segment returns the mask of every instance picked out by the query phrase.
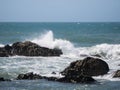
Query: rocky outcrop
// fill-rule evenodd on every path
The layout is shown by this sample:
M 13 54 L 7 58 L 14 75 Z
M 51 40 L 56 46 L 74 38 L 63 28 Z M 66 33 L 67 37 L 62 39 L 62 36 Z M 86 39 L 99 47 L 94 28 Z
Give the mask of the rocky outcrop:
M 62 53 L 63 52 L 59 49 L 51 49 L 44 47 L 42 47 L 36 44 L 29 41 L 25 41 L 27 42 L 19 42 L 13 43 L 13 45 L 12 46 L 6 45 L 5 47 L 1 48 L 0 49 L 0 57 L 4 57 L 17 55 L 24 56 L 60 56 Z
M 73 62 L 66 68 L 60 73 L 64 76 L 60 78 L 52 77 L 48 77 L 39 75 L 37 76 L 39 77 L 35 78 L 36 79 L 45 79 L 51 81 L 55 81 L 69 83 L 92 83 L 96 81 L 91 77 L 94 76 L 95 76 L 107 74 L 107 73 L 109 70 L 108 64 L 104 61 L 100 59 L 96 58 L 88 57 L 82 60 L 78 60 Z M 18 79 L 34 79 L 34 77 L 34 76 L 36 77 L 36 75 L 36 74 L 23 74 L 21 75 L 20 76 L 19 74 Z M 22 76 L 22 78 L 20 77 Z
M 120 78 L 120 70 L 117 70 L 114 75 L 113 78 Z
M 43 79 L 50 81 L 55 81 L 67 83 L 90 83 L 95 81 L 93 78 L 89 77 L 85 77 L 83 76 L 74 78 L 64 77 L 60 78 L 54 77 L 50 77 L 42 76 L 38 74 L 33 74 L 33 72 L 29 72 L 31 73 L 21 74 L 20 73 L 16 79 L 19 80 L 30 80 Z
M 61 74 L 67 76 L 65 77 L 75 78 L 73 77 L 87 76 L 85 77 L 95 76 L 107 74 L 107 73 L 109 70 L 108 64 L 104 61 L 100 59 L 96 58 L 88 57 L 83 60 L 78 60 L 71 63 L 65 70 L 61 72 Z

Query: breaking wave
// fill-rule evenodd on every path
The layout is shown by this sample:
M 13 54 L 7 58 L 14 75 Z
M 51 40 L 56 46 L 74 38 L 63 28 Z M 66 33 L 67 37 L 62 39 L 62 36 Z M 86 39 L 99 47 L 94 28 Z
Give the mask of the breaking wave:
M 67 40 L 63 39 L 58 39 L 54 38 L 54 35 L 52 31 L 51 30 L 49 31 L 45 33 L 44 33 L 36 38 L 33 38 L 31 41 L 40 45 L 41 46 L 47 47 L 50 48 L 57 48 L 62 49 L 63 53 L 63 56 L 73 57 L 88 56 L 98 56 L 98 55 L 103 58 L 108 59 L 115 60 L 113 59 L 118 60 L 120 60 L 120 44 L 101 44 L 89 47 L 75 47 L 74 44 Z

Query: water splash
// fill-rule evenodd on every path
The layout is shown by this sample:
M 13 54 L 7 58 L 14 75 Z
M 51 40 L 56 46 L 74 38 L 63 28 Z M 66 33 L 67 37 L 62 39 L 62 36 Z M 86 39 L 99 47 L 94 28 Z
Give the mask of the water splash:
M 36 43 L 41 46 L 50 48 L 54 49 L 52 48 L 57 48 L 62 49 L 62 50 L 64 54 L 64 55 L 68 55 L 69 53 L 69 57 L 71 55 L 72 56 L 76 55 L 72 53 L 76 53 L 73 51 L 75 50 L 74 46 L 70 41 L 63 39 L 58 39 L 54 38 L 53 32 L 51 31 L 47 31 L 49 32 L 44 33 L 36 38 L 33 39 L 32 42 Z
M 51 30 L 47 32 L 42 34 L 36 38 L 36 37 L 31 41 L 38 44 L 41 46 L 47 47 L 50 48 L 58 48 L 62 49 L 63 53 L 62 57 L 63 56 L 68 57 L 79 57 L 84 56 L 99 55 L 104 59 L 115 60 L 113 59 L 118 60 L 120 60 L 120 44 L 103 44 L 97 45 L 90 47 L 74 47 L 74 44 L 67 40 L 63 39 L 58 39 L 54 38 L 54 35 L 52 31 Z
M 53 33 L 52 31 L 48 31 L 48 32 L 41 34 L 37 37 L 34 37 L 31 41 L 38 44 L 38 45 L 50 48 L 58 48 L 62 49 L 63 53 L 63 55 L 62 56 L 58 58 L 59 57 L 51 57 L 47 58 L 43 57 L 21 57 L 17 56 L 13 57 L 10 57 L 11 61 L 10 63 L 8 59 L 9 58 L 6 58 L 9 63 L 1 64 L 3 66 L 0 66 L 4 69 L 3 72 L 3 76 L 5 70 L 5 73 L 10 71 L 14 68 L 18 67 L 19 70 L 15 71 L 15 76 L 19 74 L 17 73 L 20 73 L 19 69 L 21 72 L 32 71 L 36 73 L 43 74 L 50 76 L 51 73 L 49 69 L 53 69 L 53 71 L 60 72 L 63 68 L 62 66 L 61 68 L 61 65 L 65 67 L 64 68 L 68 65 L 69 65 L 69 63 L 76 60 L 85 58 L 86 56 L 90 56 L 97 57 L 94 55 L 100 55 L 100 58 L 107 62 L 110 68 L 110 72 L 106 75 L 97 77 L 99 79 L 104 79 L 113 80 L 112 75 L 113 77 L 113 73 L 117 70 L 120 69 L 120 44 L 101 44 L 90 47 L 74 47 L 74 44 L 71 42 L 67 40 L 63 39 L 59 39 L 55 38 Z M 0 44 L 0 46 L 5 46 L 2 44 Z M 13 59 L 15 63 L 13 64 Z M 7 74 L 5 75 L 9 76 L 9 74 Z M 6 60 L 2 60 L 3 62 Z M 24 61 L 22 60 L 27 59 Z M 42 71 L 43 73 L 39 72 Z M 13 70 L 12 74 L 14 72 Z M 30 68 L 25 68 L 28 67 Z M 21 63 L 22 61 L 22 65 Z M 19 59 L 21 60 L 18 60 Z M 8 64 L 10 65 L 7 65 Z M 4 67 L 5 66 L 7 67 Z M 9 68 L 10 67 L 12 68 Z M 40 69 L 42 70 L 39 70 Z

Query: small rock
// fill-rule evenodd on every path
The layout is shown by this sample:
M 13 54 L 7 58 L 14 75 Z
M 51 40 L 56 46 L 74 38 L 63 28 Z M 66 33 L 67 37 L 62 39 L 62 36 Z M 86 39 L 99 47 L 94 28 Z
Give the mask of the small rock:
M 0 77 L 0 81 L 12 81 L 9 79 L 5 79 L 2 77 Z
M 56 74 L 56 72 L 52 72 L 52 74 Z
M 28 72 L 30 73 L 23 74 L 19 74 L 17 78 L 17 80 L 22 80 L 26 79 L 31 80 L 38 79 L 42 79 L 42 76 L 41 76 L 37 74 L 33 74 L 33 72 Z
M 117 70 L 114 75 L 113 78 L 120 78 L 120 70 Z

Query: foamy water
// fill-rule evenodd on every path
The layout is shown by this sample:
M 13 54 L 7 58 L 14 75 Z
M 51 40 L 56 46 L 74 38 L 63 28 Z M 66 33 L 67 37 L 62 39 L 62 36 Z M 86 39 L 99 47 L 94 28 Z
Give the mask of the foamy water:
M 4 44 L 0 44 L 0 47 L 4 47 Z
M 26 66 L 29 72 L 32 71 L 36 73 L 40 73 L 39 69 L 44 69 L 44 71 L 40 72 L 44 75 L 51 75 L 51 72 L 54 71 L 61 72 L 59 71 L 65 68 L 66 67 L 65 66 L 69 65 L 69 63 L 78 59 L 82 59 L 86 57 L 86 56 L 90 56 L 99 55 L 102 57 L 99 57 L 108 63 L 110 68 L 110 72 L 108 74 L 101 77 L 100 75 L 99 78 L 104 79 L 108 79 L 112 80 L 113 73 L 120 68 L 119 63 L 120 65 L 120 44 L 102 44 L 90 47 L 75 47 L 71 42 L 67 40 L 59 39 L 54 38 L 54 35 L 52 31 L 49 31 L 37 37 L 32 39 L 31 41 L 38 44 L 38 45 L 50 48 L 58 48 L 62 49 L 63 53 L 64 54 L 60 56 L 62 57 L 51 58 L 53 57 L 46 58 L 42 57 L 24 57 L 16 56 L 8 58 L 13 60 L 7 64 L 1 64 L 1 68 L 6 69 L 9 71 L 13 71 L 12 70 L 8 70 L 13 68 L 18 68 L 17 70 L 18 70 L 16 74 L 20 73 L 19 72 L 19 69 L 21 70 L 20 68 L 24 67 L 25 68 Z M 49 72 L 51 68 L 49 67 L 56 67 L 50 72 Z M 39 63 L 41 63 L 41 61 L 44 62 L 39 68 Z M 4 61 L 10 61 L 6 57 Z M 5 45 L 1 44 L 0 43 L 0 47 L 2 47 Z M 46 65 L 52 65 L 48 67 L 47 66 L 45 70 L 45 68 Z M 22 59 L 29 59 L 28 61 L 24 60 Z M 16 59 L 21 59 L 20 62 Z M 64 68 L 62 66 L 61 68 L 61 63 L 64 67 Z M 14 60 L 15 58 L 15 62 Z M 14 62 L 14 66 L 13 64 Z M 40 59 L 40 62 L 39 60 Z M 17 64 L 19 65 L 16 65 Z
M 52 31 L 49 31 L 37 37 L 32 39 L 31 41 L 45 47 L 52 48 L 58 48 L 62 49 L 63 53 L 64 54 L 59 57 L 33 57 L 17 56 L 2 58 L 1 58 L 2 60 L 0 64 L 1 68 L 0 70 L 1 74 L 1 76 L 3 76 L 7 78 L 13 78 L 17 77 L 17 75 L 21 73 L 32 72 L 47 76 L 58 76 L 56 77 L 62 76 L 58 73 L 60 72 L 71 63 L 71 62 L 76 60 L 85 58 L 86 56 L 90 56 L 97 57 L 93 55 L 98 55 L 102 56 L 100 58 L 107 62 L 109 66 L 110 70 L 109 73 L 103 76 L 93 77 L 97 79 L 114 80 L 120 80 L 118 79 L 114 79 L 112 78 L 115 71 L 119 69 L 120 69 L 120 65 L 119 67 L 120 61 L 120 45 L 118 44 L 102 44 L 94 46 L 88 47 L 75 47 L 71 42 L 67 40 L 59 39 L 54 38 L 54 35 Z M 57 73 L 58 74 L 54 75 L 52 73 L 53 71 Z M 3 46 L 5 45 L 0 45 Z

